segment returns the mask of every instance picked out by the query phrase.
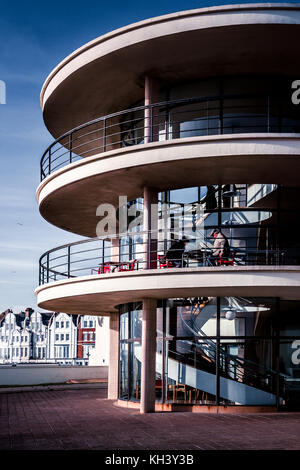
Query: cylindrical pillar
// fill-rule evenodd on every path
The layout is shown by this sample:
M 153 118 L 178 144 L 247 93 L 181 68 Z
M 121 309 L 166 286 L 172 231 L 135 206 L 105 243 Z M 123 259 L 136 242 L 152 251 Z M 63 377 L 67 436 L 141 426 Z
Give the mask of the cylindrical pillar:
M 144 242 L 144 246 L 143 253 L 144 251 L 143 262 L 144 260 L 143 267 L 144 269 L 157 268 L 157 237 L 158 215 L 157 205 L 158 203 L 158 196 L 157 191 L 152 189 L 148 187 L 144 187 L 143 197 L 144 199 L 143 220 Z
M 148 106 L 145 110 L 144 123 L 144 142 L 147 143 L 158 140 L 159 132 L 159 121 L 158 117 L 159 113 L 159 108 L 151 108 L 150 105 L 156 103 L 160 102 L 160 85 L 158 81 L 152 77 L 146 75 L 145 80 L 145 106 Z
M 119 262 L 120 260 L 120 251 L 119 247 L 120 243 L 120 239 L 117 237 L 111 239 L 111 262 Z
M 143 413 L 155 412 L 155 372 L 156 350 L 156 311 L 157 303 L 156 299 L 144 299 L 143 302 L 142 331 L 142 355 L 141 378 L 141 395 L 140 412 Z
M 108 399 L 117 399 L 119 394 L 119 313 L 112 313 L 110 316 L 110 331 L 109 354 L 109 361 L 108 384 Z

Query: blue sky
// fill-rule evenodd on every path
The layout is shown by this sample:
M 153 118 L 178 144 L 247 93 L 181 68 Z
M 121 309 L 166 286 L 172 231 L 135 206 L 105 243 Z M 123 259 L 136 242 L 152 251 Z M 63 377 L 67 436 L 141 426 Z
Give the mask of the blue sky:
M 39 213 L 35 198 L 35 190 L 39 183 L 39 160 L 44 150 L 51 142 L 51 136 L 43 125 L 42 116 L 39 104 L 39 93 L 46 76 L 64 57 L 83 44 L 98 36 L 125 25 L 148 18 L 177 11 L 215 5 L 243 2 L 191 1 L 164 0 L 147 2 L 133 0 L 132 2 L 92 0 L 80 1 L 53 0 L 48 2 L 20 1 L 1 2 L 0 17 L 0 79 L 6 82 L 6 104 L 0 104 L 0 287 L 0 312 L 8 308 L 16 310 L 30 306 L 37 308 L 34 290 L 38 283 L 38 258 L 44 251 L 59 245 L 76 240 L 80 237 L 55 228 L 42 219 Z M 248 1 L 243 3 L 261 3 Z

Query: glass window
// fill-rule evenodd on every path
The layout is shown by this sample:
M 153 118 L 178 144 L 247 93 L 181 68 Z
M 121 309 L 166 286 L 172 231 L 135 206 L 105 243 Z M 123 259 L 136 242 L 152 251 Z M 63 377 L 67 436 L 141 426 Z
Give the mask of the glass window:
M 192 188 L 188 188 L 176 190 L 171 190 L 169 193 L 169 201 L 175 203 L 182 203 L 187 204 L 195 202 L 199 201 L 198 200 L 198 187 L 190 187 Z
M 155 389 L 156 399 L 165 402 L 207 404 L 238 405 L 277 405 L 287 407 L 300 406 L 300 334 L 297 319 L 300 302 L 273 298 L 213 297 L 183 298 L 178 298 L 159 301 L 157 311 L 156 374 Z M 141 343 L 128 336 L 129 325 L 132 334 L 137 334 L 138 329 L 135 322 L 140 320 L 142 308 L 138 303 L 121 306 L 120 329 L 120 397 L 124 399 L 140 400 Z
M 128 312 L 121 314 L 120 319 L 120 339 L 123 340 L 128 339 L 129 335 L 128 328 Z
M 228 341 L 222 341 L 220 345 L 220 403 L 225 404 L 248 405 L 276 405 L 276 383 L 275 364 L 273 364 L 273 346 L 271 340 L 262 340 L 246 339 L 232 342 Z
M 128 382 L 128 343 L 121 343 L 120 346 L 120 389 L 119 394 L 120 398 L 124 399 L 128 399 L 129 395 Z
M 262 299 L 264 298 L 251 299 L 240 297 L 226 297 L 221 298 L 220 311 L 220 330 L 221 336 L 227 336 L 231 337 L 240 336 L 270 336 L 274 334 L 274 321 L 276 314 L 276 304 L 275 299 Z
M 216 346 L 214 341 L 204 340 L 179 340 L 175 341 L 167 341 L 166 347 L 167 351 L 167 360 L 166 364 L 167 370 L 167 382 L 166 390 L 167 400 L 173 402 L 182 403 L 215 404 L 216 397 L 215 356 Z
M 167 334 L 174 336 L 193 336 L 197 335 L 202 336 L 216 336 L 217 297 L 195 297 L 195 298 L 183 299 L 174 299 L 169 304 L 169 309 L 167 312 Z
M 140 383 L 141 379 L 141 346 L 140 342 L 130 343 L 130 365 L 131 369 L 130 392 L 130 399 L 135 400 L 140 400 L 140 387 L 141 387 Z
M 132 310 L 131 313 L 131 333 L 130 331 L 131 338 L 141 338 L 142 332 L 142 311 L 141 307 L 143 307 L 141 305 L 139 310 Z
M 299 302 L 290 300 L 281 300 L 280 302 L 279 325 L 280 332 L 280 336 L 300 336 L 299 308 Z

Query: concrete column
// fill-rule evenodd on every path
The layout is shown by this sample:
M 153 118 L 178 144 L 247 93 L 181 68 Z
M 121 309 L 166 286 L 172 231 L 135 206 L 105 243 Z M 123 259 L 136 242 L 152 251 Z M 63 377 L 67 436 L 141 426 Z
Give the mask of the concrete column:
M 112 238 L 111 241 L 111 261 L 114 262 L 119 262 L 120 251 L 119 248 L 119 238 Z
M 142 331 L 142 355 L 141 378 L 141 395 L 140 412 L 143 413 L 155 412 L 155 371 L 156 349 L 156 311 L 157 303 L 156 299 L 144 299 L 143 302 Z
M 144 260 L 143 267 L 144 269 L 157 268 L 157 237 L 158 215 L 157 206 L 158 200 L 158 196 L 157 191 L 153 189 L 148 187 L 144 187 L 143 195 L 144 201 L 143 220 L 144 242 L 144 246 L 143 253 L 144 251 L 143 262 Z
M 145 143 L 147 143 L 158 140 L 158 109 L 154 108 L 153 112 L 149 109 L 145 109 Z M 152 77 L 146 75 L 145 80 L 145 106 L 147 106 L 154 103 L 158 103 L 160 100 L 160 85 L 158 81 Z
M 157 210 L 151 210 L 152 203 L 157 209 L 157 191 L 156 191 L 149 187 L 144 187 L 144 206 L 143 229 L 145 233 L 144 240 L 144 268 L 157 268 L 157 237 L 155 236 L 148 237 L 147 232 L 153 232 L 157 231 L 158 215 Z M 155 115 L 158 114 L 158 109 L 153 116 L 150 109 L 145 109 L 145 143 L 148 143 L 158 139 L 158 121 Z M 146 75 L 145 80 L 145 106 L 155 103 L 160 101 L 160 85 L 158 81 L 152 77 Z
M 108 399 L 117 399 L 119 392 L 119 313 L 112 313 L 110 316 L 110 324 L 109 326 L 110 330 L 109 353 L 109 361 L 108 384 Z

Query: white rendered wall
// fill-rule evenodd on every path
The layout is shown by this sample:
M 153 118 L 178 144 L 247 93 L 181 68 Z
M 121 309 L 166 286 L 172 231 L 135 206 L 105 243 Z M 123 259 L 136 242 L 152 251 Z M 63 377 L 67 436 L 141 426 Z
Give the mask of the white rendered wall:
M 108 375 L 108 366 L 96 367 L 67 366 L 47 365 L 38 366 L 40 365 L 19 365 L 15 367 L 7 366 L 0 366 L 0 386 L 7 385 L 31 385 L 59 383 L 64 383 L 71 379 L 107 379 Z
M 108 366 L 109 362 L 109 317 L 96 317 L 96 325 L 95 336 L 96 334 L 95 348 L 91 350 L 89 361 L 89 366 Z

